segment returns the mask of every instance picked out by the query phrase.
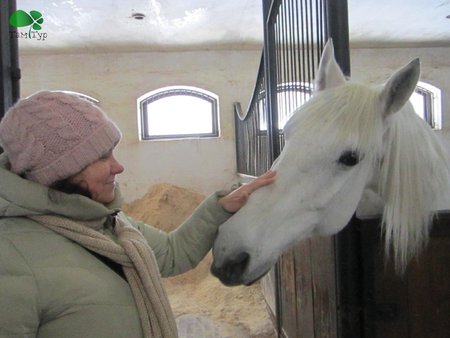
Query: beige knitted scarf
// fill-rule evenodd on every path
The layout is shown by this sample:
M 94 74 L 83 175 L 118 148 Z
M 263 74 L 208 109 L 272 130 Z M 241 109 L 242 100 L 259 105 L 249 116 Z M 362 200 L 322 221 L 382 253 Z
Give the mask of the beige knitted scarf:
M 37 222 L 88 249 L 119 263 L 122 267 L 131 289 L 138 310 L 143 331 L 145 338 L 178 338 L 175 320 L 166 293 L 162 284 L 160 273 L 152 250 L 141 233 L 125 220 L 116 215 L 114 231 L 117 237 L 117 243 L 113 240 L 99 232 L 89 227 L 88 221 L 84 224 L 64 217 L 49 215 L 28 216 Z

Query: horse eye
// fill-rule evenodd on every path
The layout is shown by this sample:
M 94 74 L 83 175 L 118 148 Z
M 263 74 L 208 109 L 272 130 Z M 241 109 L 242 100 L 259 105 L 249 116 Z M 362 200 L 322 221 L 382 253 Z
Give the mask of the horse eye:
M 338 158 L 338 163 L 346 166 L 350 167 L 354 166 L 359 163 L 360 160 L 359 153 L 355 151 L 344 151 L 341 155 L 339 159 Z

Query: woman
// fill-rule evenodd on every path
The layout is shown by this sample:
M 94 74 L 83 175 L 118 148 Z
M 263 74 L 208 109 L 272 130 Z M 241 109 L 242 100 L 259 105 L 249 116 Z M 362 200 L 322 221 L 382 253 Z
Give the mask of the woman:
M 223 197 L 217 193 L 208 197 L 178 229 L 168 234 L 142 223 L 136 222 L 120 211 L 121 199 L 115 179 L 125 169 L 114 157 L 113 151 L 122 136 L 119 129 L 98 107 L 74 95 L 56 91 L 42 91 L 20 101 L 10 109 L 0 123 L 0 144 L 6 153 L 0 155 L 0 337 L 128 337 L 177 337 L 176 324 L 159 277 L 178 274 L 193 268 L 210 250 L 219 226 L 244 205 L 249 196 L 255 189 L 274 182 L 275 173 L 269 172 Z

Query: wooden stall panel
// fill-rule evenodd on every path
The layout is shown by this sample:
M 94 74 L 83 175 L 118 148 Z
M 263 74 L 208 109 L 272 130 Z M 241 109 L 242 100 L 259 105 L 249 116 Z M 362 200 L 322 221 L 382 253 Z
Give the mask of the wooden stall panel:
M 317 237 L 311 239 L 311 260 L 313 296 L 314 302 L 314 325 L 315 337 L 328 338 L 333 338 L 337 337 L 336 298 L 335 263 L 335 258 L 334 241 L 333 237 Z
M 297 298 L 292 301 L 296 303 L 297 321 L 297 331 L 294 333 L 299 337 L 303 336 L 306 337 L 314 337 L 314 309 L 313 294 L 312 290 L 313 286 L 313 281 L 311 271 L 311 248 L 310 239 L 299 244 L 294 247 L 295 272 L 295 279 L 297 294 Z M 289 337 L 293 337 L 296 335 L 292 335 Z
M 399 337 L 410 338 L 449 338 L 450 323 L 450 219 L 446 216 L 442 216 L 435 224 L 429 243 L 418 259 L 411 262 L 403 276 L 398 276 L 394 271 L 392 263 L 384 261 L 383 248 L 379 234 L 379 220 L 365 221 L 362 226 L 364 252 L 364 283 L 363 287 L 365 291 L 364 308 L 365 317 L 364 338 L 395 338 Z
M 280 291 L 282 308 L 280 309 L 282 333 L 283 337 L 333 338 L 337 337 L 336 318 L 336 295 L 334 242 L 332 237 L 317 237 L 300 243 L 283 255 L 279 263 L 280 271 Z

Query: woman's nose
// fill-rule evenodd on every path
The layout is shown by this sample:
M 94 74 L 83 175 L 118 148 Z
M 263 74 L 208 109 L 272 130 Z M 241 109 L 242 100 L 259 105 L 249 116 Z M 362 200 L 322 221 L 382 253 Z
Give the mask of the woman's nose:
M 112 170 L 114 174 L 119 174 L 123 172 L 124 170 L 124 166 L 114 158 L 113 157 L 113 161 Z

